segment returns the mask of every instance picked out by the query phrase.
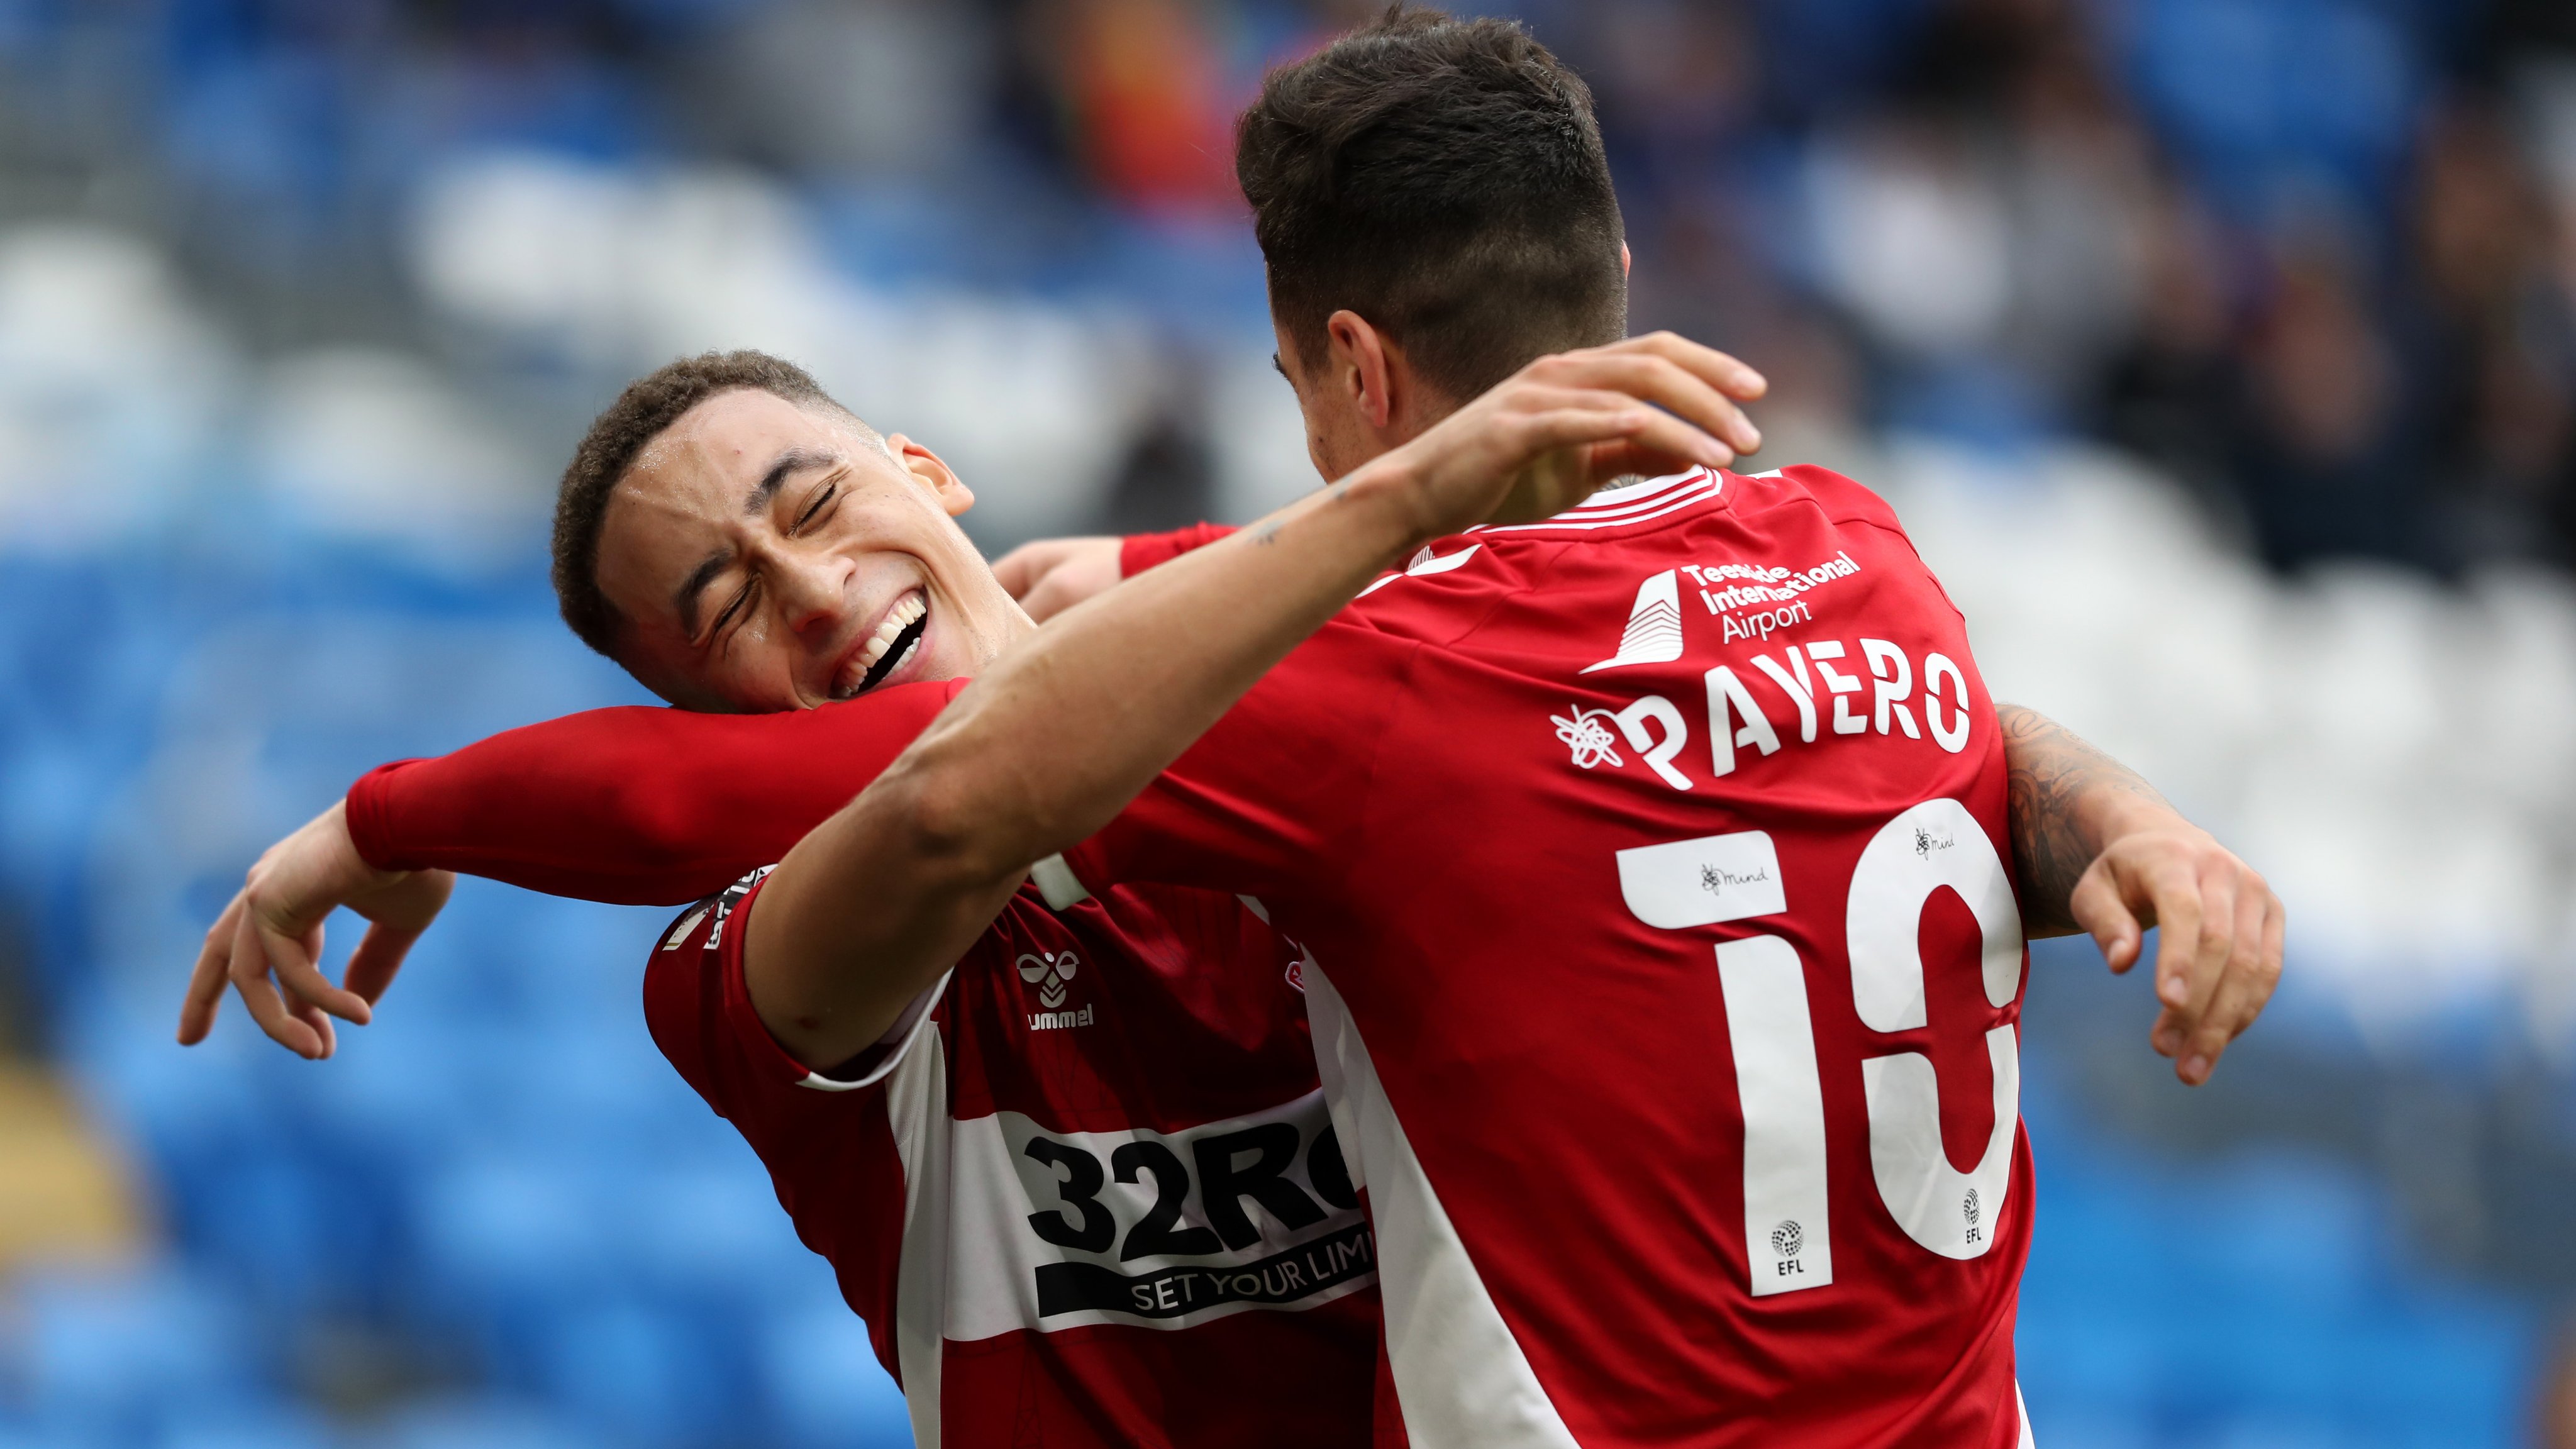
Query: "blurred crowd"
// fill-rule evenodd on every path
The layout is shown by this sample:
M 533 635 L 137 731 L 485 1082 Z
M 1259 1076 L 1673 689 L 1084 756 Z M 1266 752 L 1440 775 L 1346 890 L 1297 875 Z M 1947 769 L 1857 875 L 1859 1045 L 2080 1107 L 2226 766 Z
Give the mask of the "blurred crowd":
M 124 1251 L 123 1277 L 23 1275 L 0 1298 L 0 1449 L 901 1442 L 891 1390 L 739 1145 L 653 1057 L 634 1004 L 634 959 L 656 922 L 468 884 L 376 1025 L 318 1072 L 236 1030 L 184 1055 L 164 1035 L 195 940 L 256 854 L 375 762 L 637 693 L 554 622 L 541 548 L 555 470 L 582 426 L 628 376 L 704 346 L 764 346 L 804 362 L 871 421 L 935 445 L 977 490 L 977 541 L 1249 517 L 1313 486 L 1231 165 L 1231 121 L 1269 65 L 1380 8 L 1350 0 L 0 0 L 0 1164 L 0 1266 Z M 2506 1444 L 2521 1435 L 2546 1313 L 2576 1269 L 2576 581 L 2576 7 L 2563 0 L 1502 0 L 1594 85 L 1635 253 L 1633 326 L 1675 328 L 1741 354 L 1773 377 L 1760 463 L 1835 463 L 1888 494 L 1965 613 L 1994 692 L 2050 711 L 2137 765 L 2274 877 L 2293 912 L 2292 973 L 2272 1014 L 2208 1092 L 2180 1093 L 2144 1051 L 2140 997 L 2076 947 L 2036 955 L 2024 1095 L 2047 1202 L 2024 1309 L 2023 1378 L 2045 1439 L 2066 1444 Z
M 2357 554 L 2451 572 L 2499 556 L 2565 561 L 2576 530 L 2576 60 L 2565 7 L 2181 0 L 1949 0 L 1864 6 L 1566 5 L 1567 43 L 1597 80 L 1620 155 L 1639 258 L 1638 318 L 1728 338 L 1789 377 L 1788 401 L 1844 408 L 1873 424 L 1997 440 L 2081 433 L 2121 447 L 2187 482 L 2275 566 Z
M 1637 254 L 1636 324 L 1674 326 L 1744 353 L 1781 377 L 1779 407 L 1833 428 L 1898 428 L 2006 445 L 2069 435 L 2104 439 L 2181 478 L 2275 566 L 2358 554 L 2454 573 L 2495 557 L 2567 560 L 2576 537 L 2576 24 L 2546 0 L 1534 0 L 1514 9 L 1596 86 Z M 516 146 L 595 164 L 731 164 L 786 178 L 817 217 L 822 250 L 891 288 L 934 282 L 1063 298 L 1112 296 L 1159 328 L 1154 356 L 1125 362 L 1114 445 L 1062 486 L 1099 489 L 1119 519 L 1161 521 L 1226 498 L 1228 407 L 1205 381 L 1204 353 L 1260 332 L 1259 290 L 1230 173 L 1230 121 L 1267 64 L 1372 11 L 1362 0 L 544 0 L 112 0 L 83 4 L 0 4 L 0 148 L 11 162 L 10 210 L 77 208 L 164 235 L 255 343 L 402 341 L 460 355 L 419 257 L 423 179 L 459 156 Z M 595 378 L 559 404 L 567 417 L 595 401 Z

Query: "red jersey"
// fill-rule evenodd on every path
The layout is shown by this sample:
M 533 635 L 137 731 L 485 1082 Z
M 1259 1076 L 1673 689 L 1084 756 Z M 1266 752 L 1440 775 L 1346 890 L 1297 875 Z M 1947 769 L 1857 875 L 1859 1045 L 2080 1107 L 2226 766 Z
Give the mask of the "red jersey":
M 1253 892 L 1308 949 L 1307 998 L 1326 1093 L 1378 1234 L 1391 1373 L 1411 1442 L 1423 1446 L 2014 1445 L 2024 1434 L 2013 1376 L 2013 1309 L 2031 1224 L 2030 1164 L 2018 1121 L 2016 1032 L 2025 958 L 2009 871 L 2003 743 L 1958 615 L 1878 497 L 1829 471 L 1802 467 L 1756 477 L 1694 472 L 1623 488 L 1542 524 L 1477 530 L 1428 547 L 1294 653 L 1104 833 L 1067 857 L 1085 883 L 1174 880 Z
M 906 1395 L 920 1445 L 1334 1445 L 1368 1440 L 1378 1342 L 1374 1248 L 1320 1092 L 1302 1006 L 1281 940 L 1234 896 L 1152 884 L 1054 908 L 1027 889 L 866 1058 L 822 1073 L 792 1059 L 762 1028 L 742 983 L 741 922 L 757 902 L 756 875 L 685 912 L 655 949 L 644 980 L 647 1023 L 668 1060 L 756 1149 L 804 1243 L 825 1257 Z M 961 685 L 931 683 L 796 715 L 712 716 L 653 709 L 604 710 L 511 732 L 442 759 L 385 767 L 351 789 L 347 812 L 362 855 L 383 868 L 442 866 L 597 899 L 662 902 L 701 894 L 783 851 L 873 779 Z

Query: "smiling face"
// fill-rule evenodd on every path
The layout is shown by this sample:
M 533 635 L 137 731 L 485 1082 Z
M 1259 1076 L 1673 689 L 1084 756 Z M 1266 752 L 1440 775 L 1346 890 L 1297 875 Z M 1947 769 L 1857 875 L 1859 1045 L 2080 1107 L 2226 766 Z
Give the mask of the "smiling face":
M 970 676 L 1032 625 L 955 522 L 973 496 L 936 455 L 896 434 L 881 442 L 854 418 L 826 406 L 801 406 L 762 390 L 744 388 L 716 394 L 684 413 L 644 448 L 613 490 L 600 530 L 596 572 L 599 588 L 623 619 L 616 655 L 647 686 L 684 708 L 738 712 L 811 708 L 889 684 Z

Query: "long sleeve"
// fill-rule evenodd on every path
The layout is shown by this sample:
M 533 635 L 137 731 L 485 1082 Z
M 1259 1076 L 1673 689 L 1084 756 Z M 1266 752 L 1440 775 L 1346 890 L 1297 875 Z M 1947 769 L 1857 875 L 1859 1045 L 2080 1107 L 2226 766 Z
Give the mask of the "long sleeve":
M 1132 577 L 1158 565 L 1228 536 L 1237 531 L 1233 526 L 1202 522 L 1169 532 L 1129 535 L 1122 540 L 1120 556 L 1122 578 Z
M 443 757 L 389 763 L 361 778 L 347 793 L 347 816 L 359 853 L 381 869 L 451 869 L 553 894 L 626 904 L 677 904 L 711 893 L 757 866 L 771 863 L 872 781 L 966 684 L 956 680 L 904 686 L 814 710 L 756 715 L 717 715 L 643 706 L 596 710 L 505 732 Z

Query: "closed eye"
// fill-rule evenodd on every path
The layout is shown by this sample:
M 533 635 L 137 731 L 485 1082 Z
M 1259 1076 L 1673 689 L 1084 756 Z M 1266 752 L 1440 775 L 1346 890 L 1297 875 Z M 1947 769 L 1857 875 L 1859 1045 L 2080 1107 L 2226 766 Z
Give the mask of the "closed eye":
M 728 627 L 744 612 L 754 593 L 757 579 L 746 581 L 745 585 L 732 598 L 710 626 L 708 638 L 712 641 L 723 634 Z
M 810 522 L 814 520 L 837 495 L 837 484 L 828 484 L 818 490 L 813 498 L 790 526 L 789 532 L 792 534 L 801 530 Z

